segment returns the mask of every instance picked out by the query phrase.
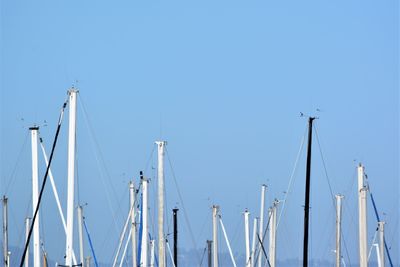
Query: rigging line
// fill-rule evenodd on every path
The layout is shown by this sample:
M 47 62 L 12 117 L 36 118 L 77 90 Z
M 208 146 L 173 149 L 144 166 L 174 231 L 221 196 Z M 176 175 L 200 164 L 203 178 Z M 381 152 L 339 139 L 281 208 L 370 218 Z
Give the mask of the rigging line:
M 91 237 L 87 228 L 86 221 L 85 223 L 85 218 L 83 218 L 83 222 L 86 234 L 87 234 L 88 239 L 90 248 L 94 259 L 95 265 L 97 267 L 98 267 L 97 259 L 95 253 L 93 245 L 91 238 Z
M 301 142 L 296 158 L 292 172 L 290 176 L 289 182 L 283 202 L 282 206 L 277 222 L 276 230 L 278 230 L 280 224 L 281 218 L 282 217 L 285 210 L 285 205 L 290 192 L 291 186 L 292 186 L 295 172 L 297 169 L 297 165 L 300 158 L 300 156 L 304 146 L 305 139 L 307 127 L 306 126 Z
M 203 251 L 203 252 L 199 266 L 200 267 L 201 267 L 204 259 L 205 254 L 207 250 L 207 246 L 206 246 Z
M 263 247 L 263 243 L 265 240 L 267 231 L 268 231 L 269 226 L 271 219 L 272 214 L 269 213 L 268 215 L 268 219 L 267 224 L 265 228 L 265 231 L 263 232 L 263 236 L 261 241 L 259 234 L 257 232 L 257 235 L 258 239 L 261 244 L 261 247 Z M 254 262 L 258 262 L 258 257 L 260 256 L 261 250 L 258 250 L 257 253 L 257 255 Z M 256 249 L 257 251 L 257 248 Z M 267 259 L 268 261 L 268 258 Z
M 28 202 L 25 211 L 25 215 L 26 215 L 24 219 L 23 224 L 22 231 L 18 229 L 16 230 L 20 233 L 19 236 L 18 243 L 16 244 L 20 245 L 22 241 L 23 238 L 25 238 L 26 234 L 24 230 L 25 230 L 25 219 L 28 217 L 30 205 L 32 203 Z M 12 209 L 10 210 L 9 210 L 11 214 L 11 218 L 13 218 L 15 227 L 16 226 L 18 226 L 18 224 L 13 213 Z M 29 199 L 33 198 L 32 197 L 32 194 L 31 193 Z
M 368 190 L 373 206 L 375 212 L 376 218 L 379 223 L 380 219 L 376 205 L 371 191 L 370 189 L 367 175 L 365 175 L 366 177 L 366 181 Z M 393 267 L 392 259 L 391 258 L 387 244 L 385 238 L 384 240 L 384 244 L 386 252 L 388 256 L 389 262 L 391 266 L 392 267 Z
M 326 177 L 330 192 L 331 195 L 333 208 L 335 208 L 334 196 L 331 184 L 329 179 L 326 165 L 325 160 L 323 156 L 322 150 L 319 139 L 318 134 L 318 133 L 317 129 L 315 125 L 313 125 L 313 129 L 314 127 L 316 137 L 319 150 L 321 158 L 323 165 L 325 176 Z
M 49 163 L 46 169 L 46 173 L 45 173 L 40 192 L 38 199 L 37 205 L 35 211 L 32 221 L 27 240 L 25 244 L 25 248 L 24 248 L 20 263 L 20 267 L 24 265 L 25 258 L 28 246 L 32 235 L 33 229 L 39 209 L 43 194 L 48 175 L 50 167 L 53 157 L 57 142 L 63 118 L 64 111 L 66 107 L 68 102 L 68 98 L 67 98 L 62 107 L 58 122 L 57 128 L 54 139 L 49 160 Z
M 321 158 L 323 165 L 324 170 L 326 179 L 328 184 L 331 196 L 333 208 L 335 208 L 334 196 L 332 188 L 328 175 L 326 164 L 323 156 L 322 149 L 320 143 L 317 129 L 315 125 L 313 125 L 313 129 L 314 128 L 318 146 Z M 348 259 L 350 263 L 350 259 L 348 253 L 347 245 L 344 237 L 343 236 L 343 241 L 344 245 L 348 258 Z
M 16 162 L 10 176 L 10 180 L 6 183 L 8 181 L 3 181 L 8 185 L 6 185 L 4 193 L 4 195 L 8 195 L 8 191 L 11 185 L 14 184 L 15 180 L 14 177 L 16 174 L 19 164 L 21 157 L 27 143 L 28 138 L 29 134 L 29 131 L 27 131 L 25 136 L 23 144 L 18 154 Z
M 262 251 L 267 261 L 269 267 L 271 267 L 271 265 L 268 258 L 267 254 L 264 247 L 263 243 L 260 238 L 258 234 L 257 236 L 258 240 L 261 245 Z
M 348 194 L 353 190 L 355 183 L 356 179 L 355 178 L 357 173 L 355 172 L 357 171 L 353 171 L 353 174 L 351 179 L 351 183 L 350 187 L 348 191 L 345 191 L 345 196 L 348 195 L 352 196 L 352 194 Z M 341 236 L 343 239 L 344 246 L 348 262 L 349 262 L 350 265 L 350 255 L 348 251 L 347 244 L 344 233 L 342 230 Z M 354 216 L 355 218 L 355 212 L 351 212 L 350 219 L 351 225 L 355 225 Z M 350 208 L 348 205 L 347 201 L 344 201 L 344 207 L 343 211 L 348 210 L 350 210 Z
M 188 216 L 186 210 L 182 196 L 178 185 L 173 167 L 171 161 L 167 147 L 165 147 L 165 149 L 169 164 L 171 169 L 171 173 L 173 177 L 174 182 L 176 187 L 179 199 L 181 203 L 184 215 L 185 220 L 188 228 L 191 240 L 195 250 L 195 254 L 196 254 L 198 260 L 200 261 L 200 257 L 199 253 L 197 249 L 197 246 L 191 226 L 189 222 Z
M 144 173 L 146 173 L 151 162 L 153 158 L 154 153 L 156 146 L 153 146 L 152 150 L 150 154 L 150 156 L 147 160 L 145 166 Z
M 103 163 L 103 169 L 106 174 L 105 176 L 110 180 L 110 176 L 106 167 L 105 164 L 104 158 L 101 152 L 100 147 L 97 140 L 95 134 L 94 136 L 94 131 L 89 119 L 84 103 L 84 101 L 81 95 L 79 95 L 79 97 L 81 101 L 77 101 L 81 104 L 80 105 L 82 108 L 86 124 L 88 131 L 92 137 L 91 140 L 92 148 L 93 148 L 95 152 L 97 148 L 97 153 L 94 153 L 95 155 L 97 165 L 99 169 L 101 181 L 102 181 L 103 186 L 106 190 L 106 197 L 108 206 L 111 212 L 112 218 L 113 218 L 114 226 L 116 233 L 118 233 L 118 229 L 116 215 L 112 206 L 110 192 L 106 189 L 110 187 L 112 192 L 115 196 L 117 195 L 113 186 L 113 185 L 114 184 L 109 181 L 110 186 L 108 187 L 105 182 L 105 178 L 103 172 L 102 173 L 101 163 Z

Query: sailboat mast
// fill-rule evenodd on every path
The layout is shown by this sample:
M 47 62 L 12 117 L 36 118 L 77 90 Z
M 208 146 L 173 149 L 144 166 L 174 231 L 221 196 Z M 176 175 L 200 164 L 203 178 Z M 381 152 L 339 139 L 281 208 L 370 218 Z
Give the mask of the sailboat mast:
M 342 217 L 342 202 L 343 196 L 341 195 L 337 195 L 335 196 L 336 200 L 336 267 L 340 267 L 341 265 L 341 225 Z
M 76 132 L 76 111 L 77 93 L 78 91 L 72 88 L 68 91 L 69 97 L 69 117 L 68 150 L 68 170 L 67 201 L 67 224 L 66 247 L 66 251 L 65 266 L 72 266 L 73 237 L 74 217 L 74 185 L 75 163 L 75 154 Z
M 246 254 L 245 261 L 245 265 L 246 267 L 250 267 L 251 262 L 250 259 L 250 238 L 249 219 L 249 211 L 246 209 L 244 212 L 244 217 L 245 235 L 245 256 Z
M 259 232 L 258 231 L 259 238 L 261 241 L 259 244 L 259 250 L 261 251 L 263 244 L 262 245 L 263 239 L 263 230 L 264 224 L 263 226 L 264 221 L 264 217 L 265 201 L 265 194 L 267 187 L 264 183 L 262 186 L 261 193 L 261 198 L 260 213 Z M 262 267 L 262 257 L 261 254 L 258 258 L 258 267 Z
M 212 240 L 208 240 L 206 241 L 207 243 L 207 252 L 208 258 L 207 256 L 208 260 L 208 265 L 206 266 L 211 267 L 212 267 Z
M 133 181 L 131 181 L 129 182 L 130 202 L 130 208 L 132 209 L 131 216 L 131 229 L 132 227 L 131 233 L 132 253 L 132 265 L 133 267 L 137 267 L 137 263 L 136 244 L 136 226 L 135 217 L 136 213 L 135 200 L 135 187 Z
M 80 261 L 83 267 L 84 263 L 84 253 L 83 236 L 83 208 L 82 206 L 78 206 L 78 227 L 79 241 Z
M 31 135 L 31 139 L 32 161 L 32 204 L 33 216 L 38 204 L 39 186 L 38 171 L 38 133 L 39 127 L 30 127 Z M 33 227 L 33 267 L 40 267 L 40 261 L 41 263 L 40 254 L 40 236 L 39 229 L 40 221 L 39 210 L 37 215 L 36 222 Z
M 218 230 L 218 224 L 217 219 L 218 221 L 218 216 L 219 206 L 215 205 L 212 208 L 212 214 L 213 232 L 213 238 L 212 242 L 213 248 L 213 267 L 218 267 L 218 234 L 217 236 Z
M 29 233 L 30 227 L 30 222 L 31 220 L 28 216 L 25 220 L 25 234 L 26 232 L 25 238 L 25 242 L 29 241 L 28 240 Z M 27 252 L 25 256 L 25 267 L 29 267 L 29 243 L 27 247 Z
M 364 184 L 364 167 L 359 163 L 358 170 L 358 186 L 359 208 L 359 247 L 360 267 L 368 267 L 367 244 L 367 188 Z
M 159 263 L 159 267 L 165 267 L 165 250 L 164 225 L 164 151 L 166 143 L 165 141 L 158 141 L 156 142 L 158 149 L 158 237 Z
M 270 233 L 269 240 L 269 257 L 270 267 L 275 267 L 276 265 L 276 222 L 277 212 L 278 200 L 275 200 L 272 207 L 271 207 L 269 211 L 270 217 L 269 215 L 270 221 L 270 230 L 269 235 Z
M 174 208 L 173 211 L 173 221 L 174 229 L 173 227 L 174 234 L 173 232 L 174 240 L 173 254 L 174 262 L 174 266 L 177 267 L 178 265 L 178 222 L 177 215 L 179 210 L 178 208 Z
M 382 222 L 378 222 L 379 236 L 379 251 L 381 262 L 381 267 L 385 267 L 385 256 L 384 245 L 385 241 L 384 240 L 384 228 L 385 222 L 381 221 Z
M 9 267 L 10 265 L 9 266 L 8 239 L 8 198 L 5 196 L 4 195 L 2 200 L 3 204 L 3 249 L 4 265 L 5 267 Z
M 141 213 L 142 219 L 142 230 L 141 251 L 141 255 L 140 260 L 141 258 L 140 266 L 148 266 L 148 181 L 147 179 L 143 177 L 142 172 L 141 172 L 142 194 L 142 215 Z M 154 249 L 154 241 L 153 243 L 153 251 Z
M 309 117 L 308 124 L 308 146 L 307 151 L 306 174 L 306 182 L 305 195 L 304 218 L 304 228 L 303 251 L 303 267 L 307 267 L 308 265 L 308 245 L 309 219 L 310 197 L 310 188 L 311 166 L 311 162 L 312 140 L 312 126 L 313 120 L 316 118 L 312 117 Z

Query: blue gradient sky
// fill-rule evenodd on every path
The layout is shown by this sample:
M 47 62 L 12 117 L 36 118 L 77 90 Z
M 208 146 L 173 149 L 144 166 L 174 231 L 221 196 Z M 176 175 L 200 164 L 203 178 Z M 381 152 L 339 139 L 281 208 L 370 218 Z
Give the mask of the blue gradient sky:
M 168 154 L 175 172 L 198 248 L 203 248 L 207 238 L 211 238 L 211 204 L 219 204 L 236 253 L 244 253 L 242 212 L 248 207 L 253 216 L 259 213 L 260 185 L 266 183 L 269 187 L 267 195 L 268 205 L 275 198 L 283 199 L 306 126 L 306 119 L 298 117 L 300 112 L 317 115 L 316 127 L 333 192 L 345 194 L 344 231 L 351 262 L 357 262 L 355 169 L 358 162 L 364 162 L 376 201 L 387 223 L 387 230 L 395 263 L 399 263 L 399 179 L 399 9 L 397 1 L 118 1 L 111 2 L 95 1 L 6 1 L 1 1 L 1 159 L 1 193 L 9 195 L 11 214 L 10 244 L 21 247 L 23 242 L 23 218 L 29 214 L 30 188 L 30 147 L 27 126 L 47 120 L 48 126 L 40 130 L 49 151 L 59 112 L 68 88 L 75 83 L 80 91 L 78 110 L 78 180 L 79 202 L 88 204 L 84 211 L 101 262 L 111 261 L 118 234 L 113 222 L 121 229 L 126 211 L 128 198 L 127 183 L 133 176 L 137 182 L 139 170 L 146 170 L 147 176 L 154 177 L 155 155 L 151 156 L 154 141 L 160 138 L 168 140 Z M 330 192 L 316 141 L 314 148 L 312 192 L 311 258 L 332 260 L 334 221 Z M 305 153 L 303 149 L 278 235 L 278 259 L 300 257 L 304 185 Z M 48 186 L 42 216 L 45 243 L 51 258 L 61 261 L 64 249 L 62 229 L 51 192 Z M 53 168 L 62 198 L 66 201 L 66 120 L 63 126 Z M 168 210 L 176 205 L 182 208 L 170 168 L 166 166 Z M 187 226 L 182 216 L 182 247 L 192 248 Z M 373 236 L 376 223 L 369 206 L 369 241 Z M 88 130 L 87 117 L 94 132 Z M 41 176 L 45 173 L 41 159 Z M 96 157 L 104 159 L 97 164 Z M 153 182 L 151 198 L 155 191 Z

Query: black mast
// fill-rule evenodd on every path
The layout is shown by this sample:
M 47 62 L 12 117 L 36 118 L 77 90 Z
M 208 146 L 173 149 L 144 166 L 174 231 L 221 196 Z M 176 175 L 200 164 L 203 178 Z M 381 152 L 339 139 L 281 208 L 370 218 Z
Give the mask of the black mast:
M 211 267 L 212 265 L 212 240 L 207 240 L 207 246 L 208 262 L 208 267 Z
M 303 267 L 308 267 L 308 241 L 309 223 L 309 219 L 310 197 L 310 184 L 311 166 L 311 162 L 312 140 L 312 126 L 313 120 L 316 118 L 312 117 L 309 117 L 308 124 L 308 145 L 307 152 L 306 175 L 306 182 L 305 195 L 304 218 L 304 231 L 303 254 Z
M 177 261 L 178 255 L 177 250 L 178 236 L 177 219 L 177 213 L 179 209 L 178 208 L 174 208 L 173 210 L 173 214 L 174 236 L 174 256 L 173 254 L 174 260 L 174 266 L 177 267 L 178 265 Z

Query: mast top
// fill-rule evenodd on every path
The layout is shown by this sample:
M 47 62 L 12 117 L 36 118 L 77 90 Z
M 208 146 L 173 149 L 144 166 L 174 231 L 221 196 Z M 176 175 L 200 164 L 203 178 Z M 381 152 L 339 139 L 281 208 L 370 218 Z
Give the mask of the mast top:
M 39 126 L 33 126 L 28 129 L 30 130 L 39 130 Z
M 80 91 L 73 86 L 67 91 L 68 95 L 71 95 L 73 93 L 77 93 Z

